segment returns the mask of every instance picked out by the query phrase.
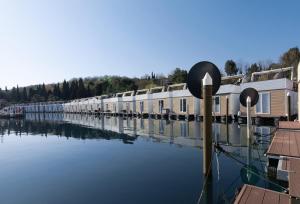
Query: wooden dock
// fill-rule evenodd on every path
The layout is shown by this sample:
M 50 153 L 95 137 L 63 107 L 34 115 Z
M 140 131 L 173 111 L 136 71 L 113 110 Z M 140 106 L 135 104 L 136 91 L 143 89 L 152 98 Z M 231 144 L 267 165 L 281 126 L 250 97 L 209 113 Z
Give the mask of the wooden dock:
M 288 159 L 289 163 L 287 166 L 289 174 L 289 193 L 292 197 L 299 198 L 300 198 L 300 159 Z
M 300 130 L 300 122 L 288 121 L 280 121 L 279 124 L 279 129 L 285 129 L 296 130 Z
M 290 130 L 278 130 L 275 134 L 267 152 L 267 155 L 270 156 L 281 157 L 279 156 L 293 157 L 300 158 L 300 131 L 295 131 L 288 129 Z
M 272 164 L 275 171 L 280 176 L 277 178 L 284 178 L 288 183 L 288 194 L 282 193 L 245 184 L 242 188 L 234 203 L 236 204 L 241 203 L 247 203 L 251 204 L 266 203 L 274 204 L 281 203 L 300 203 L 300 122 L 291 122 L 285 121 L 283 122 L 279 122 L 279 128 L 276 132 L 266 154 L 269 159 L 269 165 Z
M 286 194 L 266 189 L 250 185 L 244 184 L 239 194 L 235 200 L 234 204 L 289 204 L 290 202 L 290 198 L 288 194 Z

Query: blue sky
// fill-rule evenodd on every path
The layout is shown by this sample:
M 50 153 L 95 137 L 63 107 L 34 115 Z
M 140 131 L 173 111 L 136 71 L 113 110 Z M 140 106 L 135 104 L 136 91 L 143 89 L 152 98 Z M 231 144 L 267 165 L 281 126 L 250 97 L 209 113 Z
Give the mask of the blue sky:
M 167 74 L 176 67 L 188 69 L 198 61 L 210 60 L 222 70 L 226 60 L 231 59 L 244 63 L 251 63 L 264 60 L 277 61 L 280 55 L 290 47 L 299 46 L 300 42 L 299 12 L 300 2 L 295 0 L 286 1 L 256 0 L 249 1 L 231 0 L 208 1 L 162 0 L 101 0 L 95 1 L 87 0 L 83 1 L 69 0 L 18 0 L 0 0 L 0 87 L 22 86 L 31 84 L 56 82 L 75 77 L 81 77 L 107 75 L 140 76 L 151 72 Z

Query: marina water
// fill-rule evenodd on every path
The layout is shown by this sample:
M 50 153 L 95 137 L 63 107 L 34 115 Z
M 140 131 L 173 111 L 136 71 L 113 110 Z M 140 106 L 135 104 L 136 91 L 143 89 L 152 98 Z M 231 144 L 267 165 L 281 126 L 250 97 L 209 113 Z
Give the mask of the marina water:
M 24 120 L 0 119 L 1 142 L 0 147 L 0 197 L 1 203 L 91 203 L 197 203 L 201 194 L 201 203 L 230 203 L 234 197 L 237 190 L 244 182 L 280 191 L 273 182 L 269 182 L 264 173 L 267 159 L 264 155 L 270 141 L 270 135 L 273 131 L 274 127 L 253 127 L 253 145 L 247 147 L 246 127 L 235 123 L 230 124 L 214 123 L 213 128 L 214 141 L 219 144 L 226 153 L 215 151 L 213 161 L 213 177 L 203 192 L 203 185 L 207 180 L 202 173 L 202 123 L 194 121 L 174 121 L 131 118 L 105 117 L 101 118 L 89 115 L 67 114 L 27 114 Z

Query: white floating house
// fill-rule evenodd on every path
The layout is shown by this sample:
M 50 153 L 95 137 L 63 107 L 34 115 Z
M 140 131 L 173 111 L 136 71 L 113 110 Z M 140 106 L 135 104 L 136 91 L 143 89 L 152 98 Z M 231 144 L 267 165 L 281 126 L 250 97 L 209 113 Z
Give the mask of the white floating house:
M 241 90 L 251 87 L 257 90 L 259 94 L 259 98 L 258 102 L 255 106 L 251 108 L 251 116 L 256 117 L 275 118 L 286 117 L 288 112 L 287 107 L 288 107 L 287 102 L 287 95 L 289 94 L 291 97 L 291 115 L 296 115 L 298 111 L 297 108 L 297 100 L 298 94 L 294 88 L 294 82 L 290 80 L 285 78 L 280 78 L 282 79 L 278 79 L 262 81 L 250 82 L 241 84 Z M 240 105 L 241 116 L 246 115 L 246 108 Z
M 132 114 L 136 112 L 136 102 L 135 98 L 134 91 L 127 91 L 129 92 L 124 92 L 122 96 L 123 106 L 122 112 L 126 113 L 127 114 Z
M 172 112 L 173 111 L 172 92 L 165 91 L 165 89 L 162 85 L 161 87 L 155 87 L 150 89 L 150 93 L 152 94 L 152 100 L 153 110 L 152 114 L 155 115 L 164 117 L 166 115 Z
M 122 113 L 123 109 L 123 104 L 122 99 L 123 93 L 118 93 L 114 96 L 116 97 L 111 98 L 111 100 L 110 100 L 112 104 L 112 113 L 117 114 Z
M 108 98 L 104 98 L 103 100 L 103 104 L 104 112 L 107 113 L 118 114 L 122 112 L 123 106 L 122 101 L 122 97 L 123 93 L 117 93 L 114 97 Z
M 233 119 L 237 116 L 240 109 L 240 105 L 239 98 L 241 90 L 239 85 L 227 84 L 225 85 L 221 85 L 218 91 L 214 97 L 213 98 L 213 112 L 214 116 L 218 117 L 222 117 L 226 116 L 227 108 L 227 99 L 228 101 L 228 117 L 232 119 Z
M 105 95 L 103 95 L 95 97 L 95 101 L 94 102 L 93 107 L 95 111 L 95 112 L 100 113 L 104 111 L 104 104 L 103 99 L 107 98 L 109 96 Z
M 153 112 L 152 99 L 152 94 L 150 94 L 150 90 L 148 89 L 137 90 L 135 97 L 136 109 L 136 115 L 144 116 L 148 116 Z
M 173 115 L 176 117 L 180 118 L 185 117 L 183 118 L 189 119 L 190 117 L 194 117 L 194 118 L 198 115 L 200 115 L 200 99 L 197 98 L 193 96 L 187 88 L 186 82 L 181 84 L 176 84 L 168 86 L 167 92 L 173 93 L 172 94 L 172 110 L 171 115 Z

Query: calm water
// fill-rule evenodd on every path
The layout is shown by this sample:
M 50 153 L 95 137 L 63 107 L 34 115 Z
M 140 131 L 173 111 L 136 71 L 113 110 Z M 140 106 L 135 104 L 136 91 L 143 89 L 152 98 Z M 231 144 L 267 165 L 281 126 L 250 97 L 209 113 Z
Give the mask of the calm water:
M 97 118 L 90 116 L 51 114 L 28 114 L 25 120 L 0 120 L 1 141 L 0 146 L 0 203 L 28 203 L 32 204 L 55 203 L 164 203 L 197 203 L 203 187 L 202 164 L 202 124 L 197 122 L 154 120 L 145 119 Z M 247 147 L 246 130 L 244 126 L 240 127 L 236 124 L 230 124 L 227 129 L 225 124 L 215 123 L 213 128 L 214 132 L 214 137 L 232 157 L 221 153 L 214 153 L 213 168 L 213 176 L 202 196 L 201 203 L 224 203 L 232 201 L 236 189 L 244 183 L 249 183 L 270 188 L 275 188 L 257 174 L 263 174 L 266 159 L 263 155 L 269 143 L 269 134 L 274 130 L 270 127 L 254 127 L 255 136 L 252 137 L 255 142 L 250 148 Z M 248 163 L 253 171 L 246 171 L 244 167 Z

